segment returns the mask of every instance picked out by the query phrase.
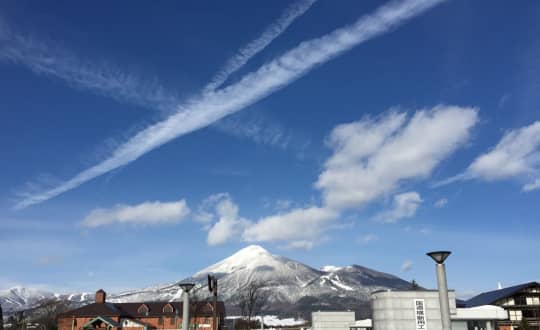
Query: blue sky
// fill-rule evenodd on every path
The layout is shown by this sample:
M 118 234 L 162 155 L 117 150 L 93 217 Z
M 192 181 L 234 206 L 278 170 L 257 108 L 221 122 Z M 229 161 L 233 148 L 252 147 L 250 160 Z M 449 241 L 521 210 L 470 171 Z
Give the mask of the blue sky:
M 449 285 L 463 295 L 539 278 L 540 265 L 531 262 L 530 252 L 540 249 L 538 216 L 540 209 L 540 79 L 539 2 L 529 0 L 512 7 L 503 2 L 411 0 L 389 2 L 300 0 L 288 2 L 145 3 L 117 2 L 101 6 L 93 4 L 14 2 L 0 4 L 0 82 L 1 104 L 0 239 L 1 289 L 15 285 L 36 286 L 62 291 L 106 289 L 113 291 L 179 280 L 251 243 L 314 266 L 360 264 L 435 287 L 434 268 L 424 252 L 444 248 L 455 252 L 448 260 Z

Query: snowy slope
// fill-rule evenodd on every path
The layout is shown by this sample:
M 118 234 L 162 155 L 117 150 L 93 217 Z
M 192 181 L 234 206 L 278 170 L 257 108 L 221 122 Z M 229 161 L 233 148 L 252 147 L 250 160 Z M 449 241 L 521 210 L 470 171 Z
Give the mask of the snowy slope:
M 395 276 L 356 265 L 343 267 L 327 266 L 319 270 L 290 259 L 272 254 L 260 246 L 252 245 L 239 251 L 227 258 L 196 273 L 191 277 L 183 280 L 198 284 L 194 290 L 204 297 L 208 295 L 207 286 L 207 274 L 212 273 L 218 278 L 220 299 L 231 302 L 237 292 L 253 281 L 264 283 L 264 290 L 268 293 L 270 305 L 274 307 L 274 311 L 292 308 L 307 301 L 314 301 L 319 308 L 327 301 L 343 300 L 348 306 L 358 301 L 367 302 L 371 292 L 383 289 L 404 289 L 410 287 L 410 283 Z M 180 299 L 181 293 L 177 286 L 173 284 L 126 292 L 111 297 L 113 301 L 122 302 L 153 300 L 171 300 Z
M 38 289 L 21 287 L 20 285 L 6 290 L 0 290 L 0 304 L 4 312 L 8 313 L 14 311 L 32 308 L 40 304 L 41 302 L 52 299 L 64 300 L 76 303 L 86 303 L 91 299 L 93 299 L 93 295 L 86 293 L 60 294 Z
M 362 266 L 354 265 L 344 267 L 326 266 L 319 270 L 287 258 L 272 254 L 260 246 L 252 245 L 237 252 L 229 257 L 198 272 L 183 281 L 191 281 L 197 284 L 194 291 L 200 297 L 208 296 L 207 283 L 207 274 L 212 273 L 218 278 L 220 298 L 230 305 L 236 293 L 252 281 L 262 283 L 269 297 L 269 310 L 279 312 L 302 307 L 308 309 L 315 306 L 320 309 L 326 305 L 340 306 L 353 308 L 359 304 L 367 302 L 372 291 L 383 289 L 402 289 L 410 287 L 410 283 L 390 274 L 382 273 Z M 5 310 L 23 309 L 30 307 L 41 299 L 53 297 L 81 302 L 93 300 L 93 295 L 76 294 L 60 295 L 38 290 L 17 288 L 0 293 L 0 302 Z M 108 300 L 115 302 L 153 301 L 168 301 L 181 299 L 181 291 L 174 282 L 169 284 L 161 285 L 109 295 Z

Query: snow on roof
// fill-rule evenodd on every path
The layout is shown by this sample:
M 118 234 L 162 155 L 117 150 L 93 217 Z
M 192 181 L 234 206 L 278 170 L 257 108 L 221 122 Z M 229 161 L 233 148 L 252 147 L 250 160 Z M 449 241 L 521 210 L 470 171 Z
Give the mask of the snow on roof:
M 361 320 L 357 320 L 349 325 L 351 327 L 358 327 L 371 328 L 372 326 L 372 319 L 365 319 Z
M 452 315 L 452 319 L 457 320 L 503 320 L 508 319 L 508 312 L 503 308 L 498 306 L 488 305 L 483 305 L 474 307 L 466 308 L 456 308 L 456 314 Z
M 280 319 L 277 315 L 267 315 L 263 316 L 263 321 L 265 325 L 265 326 L 273 328 L 276 327 L 284 327 L 297 326 L 306 324 L 306 320 L 301 319 L 289 318 L 284 318 Z M 238 319 L 243 318 L 240 316 L 227 316 L 226 319 Z M 260 316 L 255 318 L 259 320 L 260 320 Z

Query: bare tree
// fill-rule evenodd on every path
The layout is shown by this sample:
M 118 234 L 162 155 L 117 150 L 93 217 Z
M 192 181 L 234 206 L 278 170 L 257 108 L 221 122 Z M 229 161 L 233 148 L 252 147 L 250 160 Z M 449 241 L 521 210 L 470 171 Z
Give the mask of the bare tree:
M 48 330 L 53 330 L 57 329 L 57 316 L 61 313 L 67 311 L 69 308 L 69 303 L 65 301 L 53 299 L 45 299 L 41 301 L 36 307 L 32 309 L 32 321 L 44 326 Z
M 24 320 L 24 312 L 22 311 L 17 311 L 15 315 L 11 315 L 8 319 L 8 323 L 9 323 L 12 330 L 19 330 L 23 328 Z
M 238 306 L 245 321 L 245 328 L 247 329 L 251 328 L 252 322 L 252 318 L 258 314 L 263 309 L 266 304 L 268 300 L 268 296 L 264 289 L 264 285 L 260 282 L 249 282 L 245 287 L 241 288 L 235 298 L 236 305 Z
M 2 308 L 0 303 L 0 330 L 3 330 L 4 329 L 3 322 L 3 313 Z

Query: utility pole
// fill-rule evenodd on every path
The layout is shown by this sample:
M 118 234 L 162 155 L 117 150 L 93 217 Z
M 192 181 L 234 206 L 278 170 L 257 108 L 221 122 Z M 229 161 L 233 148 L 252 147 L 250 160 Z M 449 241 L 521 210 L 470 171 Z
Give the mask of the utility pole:
M 217 305 L 218 285 L 216 276 L 209 274 L 208 275 L 208 287 L 209 291 L 213 293 L 213 325 L 212 330 L 216 330 L 218 329 L 217 324 Z

